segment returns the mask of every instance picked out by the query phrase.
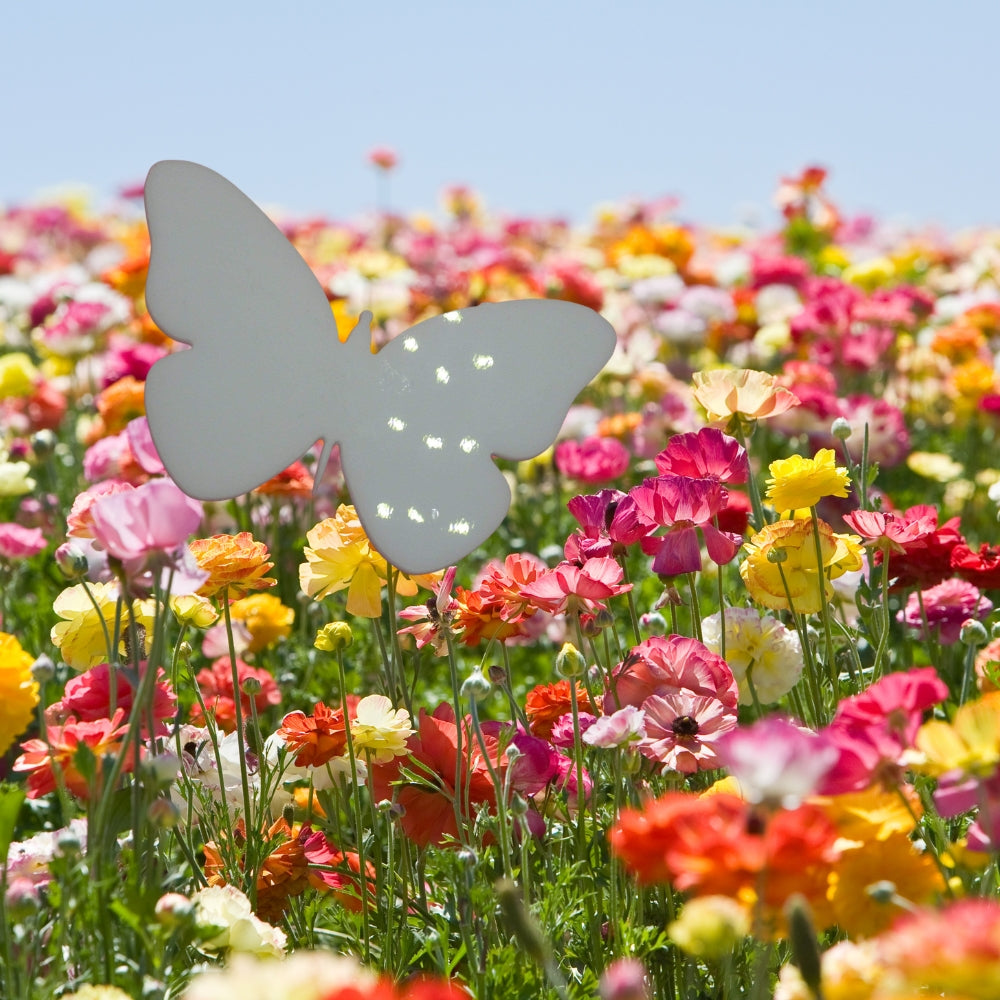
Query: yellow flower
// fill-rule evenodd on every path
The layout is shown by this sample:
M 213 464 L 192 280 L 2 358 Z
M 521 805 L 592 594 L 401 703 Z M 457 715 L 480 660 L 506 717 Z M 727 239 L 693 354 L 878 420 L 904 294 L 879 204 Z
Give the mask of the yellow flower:
M 353 635 L 349 625 L 345 622 L 338 621 L 329 623 L 318 630 L 314 643 L 316 649 L 326 652 L 337 652 L 348 648 L 353 640 Z
M 733 953 L 750 932 L 750 918 L 745 908 L 737 901 L 727 896 L 710 895 L 689 900 L 684 905 L 679 917 L 667 926 L 668 937 L 685 953 L 697 958 L 716 960 Z
M 876 996 L 885 997 L 882 993 L 876 994 L 876 989 L 884 982 L 885 970 L 879 956 L 877 942 L 871 941 L 855 942 L 844 939 L 821 954 L 821 983 L 824 1000 L 873 1000 Z M 805 983 L 797 967 L 792 964 L 786 964 L 781 968 L 774 994 L 774 1000 L 814 1000 L 815 994 Z
M 0 497 L 12 497 L 21 496 L 30 492 L 35 488 L 36 482 L 30 475 L 30 464 L 26 461 L 10 461 L 4 456 L 0 456 Z
M 821 449 L 813 459 L 806 459 L 798 455 L 772 462 L 769 467 L 772 478 L 767 481 L 767 500 L 779 511 L 793 511 L 812 507 L 824 496 L 847 497 L 850 478 L 846 468 L 837 467 L 835 452 L 831 449 Z
M 891 259 L 883 256 L 858 262 L 845 268 L 842 275 L 844 281 L 849 282 L 870 292 L 879 287 L 887 285 L 895 276 L 895 267 Z
M 39 689 L 30 670 L 35 659 L 21 647 L 17 639 L 12 635 L 0 632 L 0 756 L 7 750 L 30 723 L 39 700 Z
M 881 786 L 873 786 L 865 790 L 828 797 L 813 797 L 810 801 L 821 806 L 834 823 L 842 839 L 861 844 L 876 840 L 883 840 L 895 834 L 909 835 L 915 829 L 916 820 L 924 813 L 919 795 L 911 786 L 903 785 L 890 793 Z
M 408 712 L 404 709 L 395 710 L 390 699 L 381 695 L 369 695 L 358 702 L 355 711 L 355 716 L 351 721 L 351 732 L 355 748 L 361 754 L 369 754 L 375 763 L 384 764 L 396 757 L 408 753 L 406 742 L 414 733 Z
M 889 837 L 844 850 L 832 871 L 827 895 L 838 926 L 850 936 L 870 937 L 885 929 L 903 912 L 906 905 L 895 902 L 894 897 L 913 903 L 928 903 L 945 890 L 943 878 L 930 855 L 919 851 L 905 833 L 893 833 Z M 876 888 L 881 882 L 885 896 Z
M 22 352 L 14 352 L 0 356 L 0 399 L 12 397 L 23 397 L 31 394 L 39 373 L 28 355 Z
M 102 984 L 87 984 L 71 994 L 63 994 L 61 1000 L 132 1000 L 131 996 L 115 986 Z
M 917 451 L 912 453 L 907 457 L 906 464 L 909 469 L 918 475 L 938 482 L 949 483 L 961 475 L 964 467 L 945 454 Z
M 778 415 L 799 404 L 799 399 L 790 391 L 780 386 L 774 376 L 760 371 L 745 369 L 716 369 L 708 371 L 695 372 L 692 377 L 695 398 L 705 409 L 710 423 L 728 424 L 735 416 L 747 422 Z
M 934 775 L 939 775 L 958 769 L 972 775 L 987 776 L 993 773 L 1000 762 L 1000 692 L 991 692 L 958 708 L 951 723 L 933 719 L 924 724 L 917 733 L 916 746 L 924 759 L 914 765 L 918 770 Z
M 233 602 L 230 607 L 231 618 L 243 621 L 251 637 L 248 651 L 256 652 L 273 645 L 290 634 L 295 615 L 294 609 L 286 606 L 276 596 L 269 594 L 254 594 Z
M 381 616 L 381 589 L 388 579 L 388 567 L 384 558 L 372 547 L 353 506 L 341 504 L 334 517 L 328 518 L 313 527 L 307 534 L 308 545 L 304 551 L 307 561 L 299 566 L 300 587 L 307 595 L 317 600 L 347 588 L 347 611 L 355 616 L 373 618 Z M 440 578 L 441 573 L 421 575 L 411 578 L 399 572 L 395 591 L 404 596 L 411 596 L 417 593 L 417 584 L 427 587 Z
M 53 602 L 53 609 L 62 620 L 51 629 L 51 639 L 68 665 L 76 670 L 84 670 L 109 660 L 108 638 L 114 636 L 116 618 L 119 613 L 117 585 L 97 583 L 93 584 L 79 584 L 62 591 Z M 144 651 L 147 655 L 151 645 L 154 614 L 153 601 L 136 601 L 132 605 L 132 616 L 144 637 Z M 125 654 L 126 646 L 125 635 L 128 630 L 128 610 L 123 608 L 121 612 L 119 654 Z
M 782 520 L 766 526 L 745 544 L 748 557 L 740 567 L 741 577 L 754 600 L 774 610 L 794 610 L 801 613 L 815 613 L 821 610 L 820 580 L 812 518 L 801 518 L 796 520 Z M 864 563 L 859 536 L 835 534 L 826 522 L 817 520 L 822 564 L 822 601 L 829 600 L 833 594 L 832 580 L 848 572 L 860 569 Z
M 225 588 L 231 600 L 241 597 L 249 590 L 273 586 L 277 581 L 264 575 L 272 568 L 267 547 L 264 543 L 255 541 L 249 531 L 234 535 L 222 534 L 192 541 L 189 546 L 201 569 L 209 573 L 209 578 L 197 593 L 210 598 Z
M 169 605 L 179 623 L 183 625 L 191 625 L 200 629 L 207 629 L 218 620 L 219 614 L 214 605 L 209 599 L 195 594 L 187 595 L 170 596 Z
M 956 366 L 952 371 L 948 381 L 951 393 L 955 398 L 956 408 L 963 412 L 971 412 L 976 408 L 983 397 L 996 391 L 997 383 L 996 373 L 991 363 L 975 358 Z

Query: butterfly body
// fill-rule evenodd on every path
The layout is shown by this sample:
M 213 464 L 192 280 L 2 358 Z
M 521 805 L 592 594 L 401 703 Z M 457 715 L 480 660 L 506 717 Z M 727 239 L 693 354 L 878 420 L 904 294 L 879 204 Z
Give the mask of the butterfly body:
M 152 249 L 146 303 L 161 330 L 192 347 L 158 361 L 147 379 L 146 406 L 154 441 L 166 468 L 186 493 L 202 499 L 223 499 L 244 493 L 282 470 L 322 437 L 326 450 L 336 441 L 352 499 L 373 544 L 393 563 L 412 573 L 448 566 L 483 542 L 506 515 L 511 493 L 492 456 L 516 460 L 533 457 L 552 443 L 577 392 L 602 368 L 614 349 L 615 331 L 596 312 L 574 304 L 540 299 L 482 305 L 419 322 L 372 355 L 368 314 L 341 344 L 325 293 L 299 254 L 258 208 L 228 181 L 207 168 L 182 161 L 164 161 L 153 166 L 145 188 Z

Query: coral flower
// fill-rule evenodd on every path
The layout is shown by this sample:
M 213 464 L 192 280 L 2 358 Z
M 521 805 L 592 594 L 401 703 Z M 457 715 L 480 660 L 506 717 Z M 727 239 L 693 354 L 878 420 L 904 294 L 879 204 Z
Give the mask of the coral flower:
M 347 588 L 347 612 L 360 617 L 377 618 L 381 613 L 381 589 L 388 580 L 389 570 L 385 559 L 373 548 L 353 506 L 340 504 L 334 517 L 325 519 L 307 533 L 308 546 L 303 550 L 307 561 L 299 566 L 300 588 L 309 596 L 317 600 Z M 440 578 L 440 574 L 425 574 L 412 578 L 400 573 L 396 579 L 396 590 L 400 595 L 409 596 L 416 594 L 418 585 L 428 587 Z
M 295 754 L 295 765 L 301 767 L 321 767 L 334 758 L 342 756 L 347 750 L 347 741 L 343 708 L 331 709 L 322 702 L 316 702 L 311 716 L 299 711 L 295 711 L 285 716 L 277 732 L 290 752 Z
M 421 709 L 417 734 L 409 739 L 410 758 L 397 757 L 389 763 L 371 768 L 372 793 L 374 800 L 393 799 L 403 808 L 400 823 L 404 832 L 417 846 L 440 845 L 459 836 L 455 812 L 469 825 L 480 807 L 495 806 L 496 796 L 491 770 L 497 774 L 502 786 L 508 765 L 496 738 L 485 734 L 481 746 L 467 718 L 459 728 L 449 705 L 441 705 L 432 715 Z
M 564 612 L 570 609 L 593 611 L 603 608 L 602 600 L 625 593 L 633 588 L 631 584 L 622 584 L 623 571 L 621 565 L 611 558 L 590 558 L 581 567 L 564 561 L 521 589 L 521 594 L 537 607 L 553 614 Z
M 39 701 L 39 688 L 31 673 L 34 658 L 22 648 L 15 636 L 0 632 L 0 755 L 4 754 L 14 741 L 28 726 L 32 720 L 35 708 Z
M 767 525 L 746 543 L 748 557 L 740 566 L 741 576 L 754 600 L 774 610 L 794 610 L 800 613 L 817 613 L 821 608 L 821 601 L 829 600 L 833 594 L 832 579 L 861 568 L 863 564 L 859 537 L 851 535 L 837 535 L 825 521 L 818 521 L 822 570 L 820 575 L 812 520 L 808 517 L 794 520 L 783 520 Z M 783 561 L 773 563 L 768 557 L 768 552 L 783 552 Z
M 27 773 L 27 794 L 29 798 L 37 798 L 55 790 L 57 786 L 56 768 L 57 766 L 67 789 L 78 798 L 86 800 L 90 791 L 88 780 L 77 768 L 77 752 L 79 747 L 86 746 L 98 761 L 95 771 L 98 780 L 103 772 L 100 757 L 117 755 L 122 749 L 122 739 L 127 733 L 124 711 L 119 708 L 110 720 L 106 718 L 84 723 L 70 717 L 64 725 L 47 727 L 45 739 L 31 739 L 22 744 L 23 752 L 14 763 L 13 770 Z M 132 770 L 133 755 L 128 752 L 123 761 L 123 772 Z
M 202 596 L 213 596 L 225 589 L 230 599 L 235 599 L 245 596 L 246 591 L 274 586 L 276 581 L 264 575 L 272 568 L 267 547 L 264 543 L 255 541 L 249 532 L 242 532 L 235 535 L 221 534 L 192 541 L 189 546 L 201 569 L 209 573 L 209 578 L 198 591 Z
M 850 479 L 846 468 L 837 467 L 835 452 L 831 449 L 820 449 L 812 460 L 797 455 L 772 462 L 769 467 L 772 478 L 767 481 L 767 498 L 779 512 L 799 510 L 812 507 L 825 496 L 847 497 Z
M 705 409 L 710 423 L 724 426 L 736 419 L 744 421 L 753 421 L 779 415 L 800 404 L 798 397 L 778 383 L 775 377 L 764 372 L 745 369 L 713 369 L 692 374 L 694 397 Z
M 125 654 L 127 637 L 129 632 L 129 610 L 119 606 L 119 592 L 116 584 L 77 584 L 61 592 L 53 603 L 53 609 L 62 620 L 51 629 L 51 640 L 60 651 L 66 663 L 75 670 L 83 670 L 109 660 L 113 652 L 108 647 L 109 638 L 114 636 L 119 615 L 118 632 L 122 637 L 117 653 Z M 144 653 L 148 654 L 153 638 L 153 606 L 151 601 L 133 601 L 130 617 L 144 639 Z

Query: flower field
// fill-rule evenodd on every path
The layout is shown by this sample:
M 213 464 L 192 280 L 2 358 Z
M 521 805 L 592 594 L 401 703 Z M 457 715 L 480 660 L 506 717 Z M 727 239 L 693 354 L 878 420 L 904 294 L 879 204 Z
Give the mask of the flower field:
M 411 578 L 370 546 L 334 454 L 316 483 L 320 446 L 251 493 L 228 502 L 194 501 L 168 478 L 144 415 L 144 378 L 174 348 L 144 308 L 150 242 L 138 200 L 102 212 L 71 202 L 6 208 L 0 222 L 0 998 L 98 1000 L 457 1000 L 461 998 L 773 998 L 779 1000 L 997 999 L 1000 991 L 1000 586 L 1000 375 L 1000 233 L 910 232 L 844 213 L 829 199 L 820 167 L 780 181 L 774 228 L 712 230 L 681 221 L 670 203 L 607 205 L 582 229 L 552 219 L 491 216 L 467 188 L 449 189 L 444 220 L 381 213 L 365 223 L 278 220 L 327 292 L 342 340 L 368 309 L 376 348 L 424 318 L 490 301 L 552 297 L 598 309 L 618 333 L 616 354 L 572 406 L 555 447 L 526 463 L 499 462 L 513 499 L 502 528 L 459 565 Z M 246 389 L 259 422 L 281 419 L 265 373 Z M 253 449 L 258 428 L 249 424 L 234 449 Z M 496 412 L 497 425 L 532 415 Z

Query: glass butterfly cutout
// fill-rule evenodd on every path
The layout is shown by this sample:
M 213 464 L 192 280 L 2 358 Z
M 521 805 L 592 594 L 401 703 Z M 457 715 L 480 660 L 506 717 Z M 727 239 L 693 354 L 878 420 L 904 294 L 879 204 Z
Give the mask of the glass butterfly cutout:
M 520 461 L 537 455 L 552 443 L 576 394 L 599 372 L 613 352 L 616 337 L 611 325 L 590 308 L 557 300 L 528 300 L 478 305 L 419 322 L 372 354 L 369 312 L 364 313 L 346 341 L 341 343 L 326 293 L 301 256 L 265 214 L 233 184 L 209 168 L 185 161 L 162 161 L 151 167 L 144 190 L 152 253 L 145 296 L 152 318 L 169 337 L 191 346 L 157 361 L 146 380 L 146 410 L 154 442 L 168 473 L 190 496 L 208 501 L 236 497 L 267 481 L 323 439 L 317 482 L 335 442 L 353 503 L 373 546 L 397 567 L 414 574 L 452 565 L 485 541 L 507 515 L 511 492 L 493 457 Z

